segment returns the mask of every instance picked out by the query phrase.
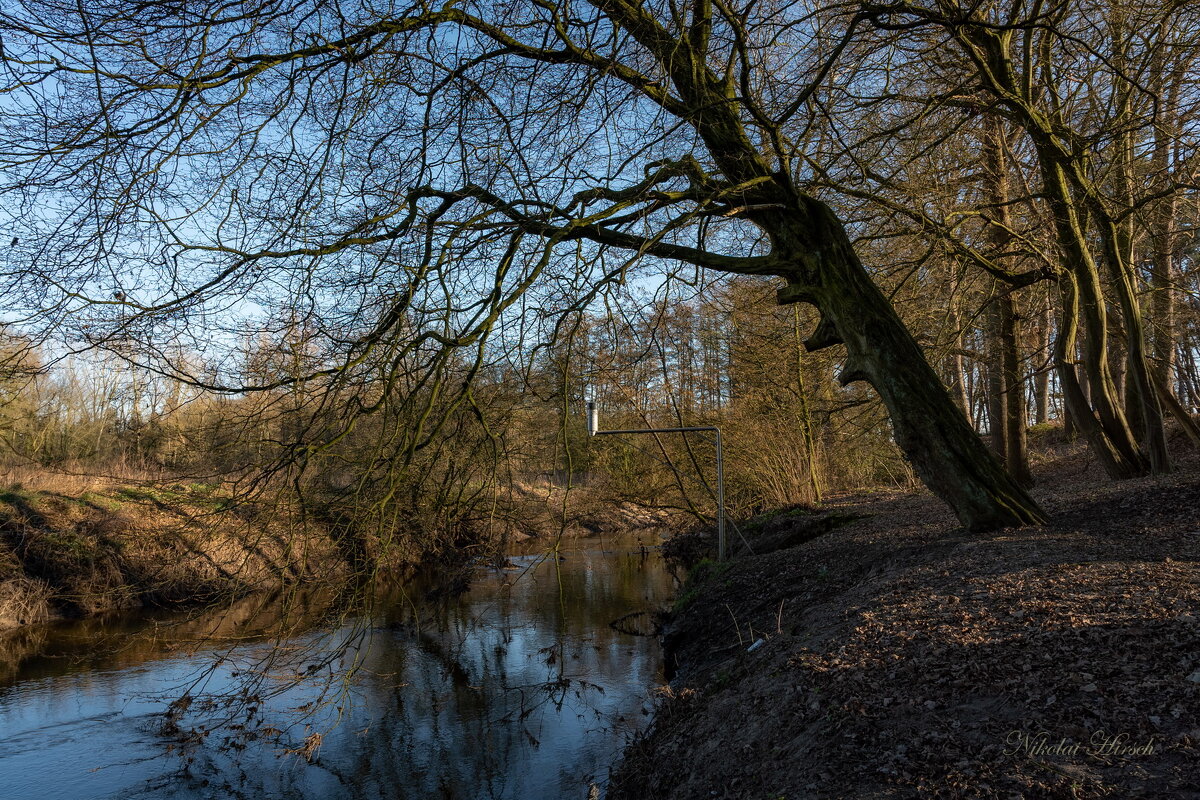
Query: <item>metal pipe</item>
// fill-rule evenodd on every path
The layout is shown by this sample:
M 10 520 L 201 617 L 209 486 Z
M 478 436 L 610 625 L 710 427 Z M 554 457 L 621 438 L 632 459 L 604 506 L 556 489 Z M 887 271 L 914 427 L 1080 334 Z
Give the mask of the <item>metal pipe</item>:
M 725 527 L 726 523 L 724 489 L 723 460 L 723 454 L 721 433 L 718 428 L 714 428 L 715 432 L 716 465 L 717 475 L 718 528 L 718 561 L 726 560 L 727 552 Z
M 587 401 L 587 429 L 589 437 L 597 434 L 598 430 L 598 409 L 595 401 Z
M 711 431 L 719 434 L 719 428 L 711 426 L 704 426 L 702 427 L 658 428 L 656 429 L 636 429 L 595 431 L 595 435 L 622 434 L 664 433 L 701 432 Z

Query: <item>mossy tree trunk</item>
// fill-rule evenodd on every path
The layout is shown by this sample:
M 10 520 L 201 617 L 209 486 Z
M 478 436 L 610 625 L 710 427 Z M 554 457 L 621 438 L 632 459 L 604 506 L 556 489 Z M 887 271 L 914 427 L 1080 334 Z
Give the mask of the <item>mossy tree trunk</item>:
M 984 530 L 1045 522 L 1045 514 L 988 450 L 965 419 L 891 305 L 871 279 L 855 253 L 840 221 L 828 206 L 813 198 L 801 197 L 799 211 L 789 220 L 783 214 L 773 232 L 779 253 L 793 253 L 796 267 L 779 296 L 780 302 L 810 302 L 822 313 L 819 325 L 805 345 L 812 351 L 844 342 L 848 355 L 840 379 L 843 386 L 857 380 L 867 381 L 877 391 L 889 412 L 896 441 L 924 482 L 952 508 L 967 529 Z
M 1033 70 L 1054 70 L 1047 51 L 1038 56 L 1043 62 L 1037 65 L 1030 50 L 1022 63 L 1013 59 L 1014 31 L 975 24 L 963 25 L 940 18 L 976 67 L 976 76 L 995 104 L 989 111 L 1002 114 L 1023 129 L 1033 147 L 1042 177 L 1042 196 L 1052 213 L 1063 265 L 1058 273 L 1063 309 L 1056 360 L 1065 400 L 1074 421 L 1112 478 L 1130 477 L 1170 468 L 1157 395 L 1151 390 L 1144 332 L 1127 252 L 1129 245 L 1089 173 L 1087 148 L 1072 147 L 1068 120 L 1054 103 L 1046 107 L 1040 92 L 1034 89 Z M 1111 291 L 1124 318 L 1131 376 L 1144 422 L 1140 444 L 1130 425 L 1115 382 L 1108 349 L 1109 323 L 1106 297 L 1100 274 L 1101 263 L 1108 269 Z M 1083 329 L 1082 368 L 1090 387 L 1090 407 L 1081 391 L 1072 356 L 1080 323 Z M 1128 104 L 1130 87 L 1124 86 L 1113 102 Z M 1100 235 L 1099 263 L 1094 249 L 1095 233 Z M 1026 72 L 1018 75 L 1017 63 Z

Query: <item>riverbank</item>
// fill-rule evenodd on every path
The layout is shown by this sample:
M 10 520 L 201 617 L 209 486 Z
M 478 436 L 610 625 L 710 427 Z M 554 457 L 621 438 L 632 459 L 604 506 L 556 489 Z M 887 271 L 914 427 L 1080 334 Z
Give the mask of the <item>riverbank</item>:
M 151 606 L 203 604 L 302 583 L 325 584 L 345 580 L 350 569 L 330 531 L 280 504 L 237 503 L 215 485 L 200 483 L 169 483 L 161 485 L 102 484 L 75 494 L 10 487 L 0 491 L 0 631 L 54 619 Z
M 237 498 L 220 484 L 181 480 L 117 480 L 32 473 L 29 487 L 19 483 L 0 486 L 0 632 L 61 618 L 148 607 L 202 605 L 296 585 L 338 589 L 355 579 L 355 574 L 381 567 L 397 575 L 421 564 L 447 571 L 446 590 L 462 589 L 477 558 L 507 543 L 585 537 L 631 530 L 655 530 L 677 524 L 676 517 L 666 512 L 606 501 L 592 493 L 577 490 L 567 501 L 561 490 L 517 487 L 492 519 L 474 525 L 450 547 L 438 543 L 404 542 L 384 548 L 379 542 L 348 533 L 318 509 L 304 514 L 294 502 L 282 498 L 268 502 Z
M 699 560 L 711 550 L 711 541 L 680 539 L 668 547 L 692 569 L 664 635 L 672 683 L 663 689 L 652 729 L 628 748 L 610 783 L 609 800 L 691 798 L 962 798 L 1200 797 L 1200 726 L 1200 476 L 1195 455 L 1171 476 L 1111 483 L 1078 447 L 1040 464 L 1035 495 L 1053 517 L 1047 527 L 968 535 L 928 493 L 837 497 L 818 513 L 798 509 L 743 526 L 748 546 L 727 565 Z

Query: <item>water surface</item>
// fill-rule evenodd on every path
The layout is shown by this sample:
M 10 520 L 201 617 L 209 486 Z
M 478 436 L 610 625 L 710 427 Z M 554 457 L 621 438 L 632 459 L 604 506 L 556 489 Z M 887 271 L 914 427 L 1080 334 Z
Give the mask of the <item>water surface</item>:
M 74 798 L 506 798 L 528 800 L 586 797 L 590 783 L 604 784 L 608 768 L 628 738 L 647 723 L 651 687 L 661 679 L 657 640 L 614 630 L 609 621 L 665 605 L 674 588 L 656 553 L 626 538 L 618 543 L 589 541 L 564 546 L 560 555 L 515 555 L 509 568 L 480 570 L 466 594 L 431 601 L 419 585 L 388 594 L 364 607 L 304 596 L 246 600 L 228 609 L 202 614 L 129 615 L 49 626 L 5 640 L 0 655 L 0 800 Z M 646 618 L 635 616 L 624 627 L 645 629 Z

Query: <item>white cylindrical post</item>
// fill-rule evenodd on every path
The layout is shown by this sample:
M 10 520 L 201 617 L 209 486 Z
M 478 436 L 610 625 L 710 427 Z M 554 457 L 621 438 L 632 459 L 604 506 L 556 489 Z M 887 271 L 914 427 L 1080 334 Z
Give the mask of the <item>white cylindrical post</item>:
M 587 430 L 589 436 L 594 436 L 597 432 L 599 428 L 598 423 L 598 410 L 595 401 L 587 401 Z

